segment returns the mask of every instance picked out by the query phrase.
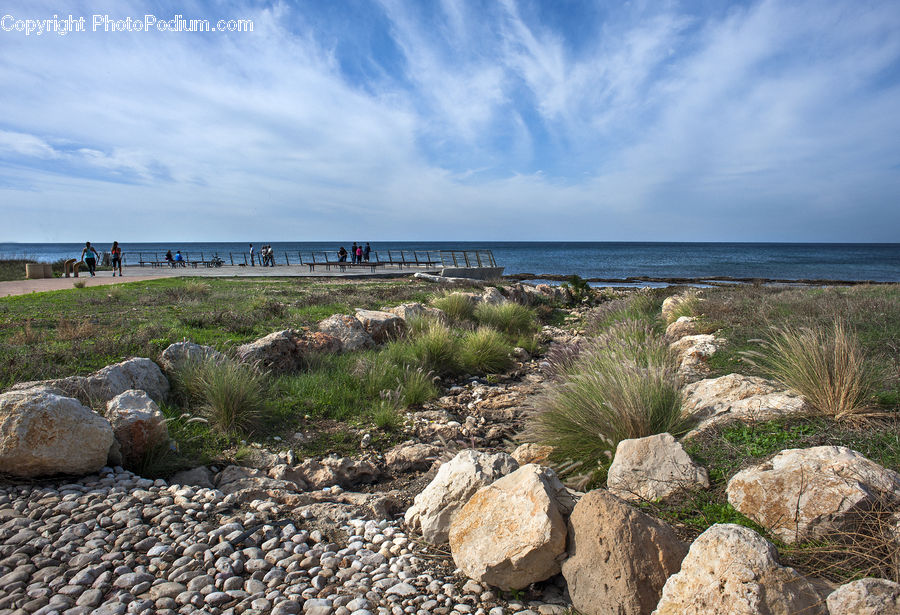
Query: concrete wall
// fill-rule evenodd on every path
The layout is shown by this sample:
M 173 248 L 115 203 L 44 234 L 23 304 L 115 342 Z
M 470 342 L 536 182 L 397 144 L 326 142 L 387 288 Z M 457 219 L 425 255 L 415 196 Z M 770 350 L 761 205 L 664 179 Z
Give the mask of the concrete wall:
M 474 268 L 456 267 L 450 268 L 446 267 L 440 270 L 440 275 L 444 277 L 451 277 L 468 278 L 482 280 L 496 280 L 501 278 L 505 267 L 478 267 Z

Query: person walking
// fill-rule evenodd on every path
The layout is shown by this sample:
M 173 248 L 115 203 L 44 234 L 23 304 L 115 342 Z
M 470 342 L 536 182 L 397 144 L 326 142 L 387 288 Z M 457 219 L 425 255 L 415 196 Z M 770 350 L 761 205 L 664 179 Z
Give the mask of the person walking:
M 122 268 L 122 258 L 121 260 L 122 253 L 121 248 L 116 240 L 114 241 L 110 250 L 113 273 L 112 274 L 115 278 L 117 268 L 120 277 L 123 277 Z
M 81 259 L 85 264 L 87 266 L 91 276 L 95 278 L 96 265 L 97 259 L 99 255 L 94 247 L 92 247 L 90 242 L 88 241 L 82 251 L 81 255 Z

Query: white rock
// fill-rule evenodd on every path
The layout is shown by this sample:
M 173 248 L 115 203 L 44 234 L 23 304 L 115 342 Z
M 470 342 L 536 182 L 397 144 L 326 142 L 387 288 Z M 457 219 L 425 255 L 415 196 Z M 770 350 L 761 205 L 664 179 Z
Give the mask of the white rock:
M 801 397 L 793 393 L 779 389 L 774 383 L 758 377 L 735 374 L 731 374 L 717 378 L 703 380 L 685 386 L 683 390 L 684 410 L 699 422 L 687 438 L 709 427 L 730 421 L 739 420 L 763 421 L 789 416 L 808 414 L 812 409 Z
M 457 454 L 454 459 L 442 465 L 435 477 L 423 491 L 415 497 L 413 506 L 406 512 L 405 521 L 409 526 L 420 528 L 424 539 L 431 544 L 442 544 L 448 541 L 451 519 L 476 491 L 518 468 L 518 464 L 510 456 L 503 453 L 487 454 L 468 449 Z
M 681 565 L 681 570 L 666 581 L 660 601 L 652 615 L 797 615 L 828 615 L 823 602 L 811 583 L 792 569 L 780 566 L 776 560 L 774 546 L 749 528 L 731 524 L 717 524 L 709 528 L 695 540 Z
M 199 345 L 188 341 L 184 341 L 171 344 L 160 354 L 158 362 L 164 371 L 173 372 L 178 370 L 185 365 L 202 362 L 207 360 L 220 361 L 225 361 L 226 357 L 210 346 Z
M 684 379 L 697 379 L 708 373 L 706 362 L 718 349 L 725 341 L 709 334 L 683 336 L 668 346 L 676 355 L 679 365 L 678 372 Z
M 694 463 L 681 445 L 668 432 L 642 438 L 622 440 L 618 445 L 608 473 L 607 486 L 612 493 L 626 500 L 647 500 L 652 501 L 664 499 L 680 492 L 702 489 L 709 486 L 708 473 L 706 469 Z
M 107 403 L 107 417 L 111 424 L 125 463 L 132 466 L 140 462 L 144 455 L 155 447 L 168 442 L 168 434 L 165 418 L 155 402 L 143 390 L 128 390 L 115 397 Z
M 400 336 L 405 331 L 406 325 L 405 321 L 395 314 L 384 311 L 368 310 L 357 308 L 355 316 L 376 343 L 383 343 Z
M 854 512 L 868 507 L 877 501 L 896 502 L 900 499 L 900 475 L 869 460 L 862 455 L 845 447 L 822 446 L 806 449 L 791 449 L 783 451 L 764 463 L 743 470 L 732 477 L 727 486 L 728 500 L 738 510 L 768 529 L 781 540 L 790 543 L 809 538 L 820 538 L 854 520 Z
M 535 464 L 529 464 L 477 491 L 453 518 L 449 536 L 452 556 L 456 565 L 470 578 L 505 590 L 520 589 L 559 573 L 566 540 L 566 524 L 564 516 L 571 511 L 571 504 L 566 491 L 552 470 Z
M 375 343 L 371 336 L 365 329 L 360 321 L 354 316 L 336 314 L 318 323 L 319 330 L 340 340 L 343 350 L 348 351 L 353 351 L 374 346 Z
M 828 610 L 830 615 L 900 615 L 900 584 L 885 579 L 873 578 L 865 578 L 842 585 L 828 596 L 827 601 Z
M 81 404 L 78 400 L 45 391 L 25 391 L 0 393 L 0 472 L 20 477 L 33 477 L 57 474 L 84 474 L 98 471 L 104 466 L 114 438 L 112 427 L 106 419 Z

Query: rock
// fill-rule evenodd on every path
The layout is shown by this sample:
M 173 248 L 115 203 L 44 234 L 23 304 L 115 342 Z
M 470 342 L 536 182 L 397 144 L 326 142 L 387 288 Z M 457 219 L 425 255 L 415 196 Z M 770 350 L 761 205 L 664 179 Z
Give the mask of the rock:
M 829 615 L 900 615 L 900 584 L 888 580 L 875 578 L 865 578 L 842 585 L 828 596 L 827 603 Z
M 143 390 L 129 390 L 118 395 L 107 403 L 107 417 L 112 426 L 115 437 L 119 444 L 123 462 L 130 467 L 135 467 L 149 451 L 168 442 L 169 438 L 165 418 L 155 402 Z
M 696 300 L 696 293 L 684 293 L 686 294 L 675 295 L 665 298 L 661 307 L 661 314 L 663 319 L 667 322 L 671 322 L 674 314 L 675 310 L 685 302 Z
M 78 400 L 45 391 L 32 392 L 25 390 L 0 394 L 0 472 L 27 478 L 59 474 L 85 474 L 97 471 L 105 465 L 109 451 L 114 439 L 112 427 L 106 419 L 81 404 Z
M 812 584 L 791 568 L 783 567 L 777 563 L 774 546 L 751 529 L 733 524 L 717 524 L 709 528 L 694 541 L 681 565 L 681 570 L 666 581 L 660 601 L 652 615 L 797 615 L 828 615 L 821 598 Z
M 337 485 L 348 488 L 360 483 L 372 483 L 381 475 L 381 471 L 369 461 L 331 455 L 320 460 L 308 459 L 296 467 L 298 473 L 310 488 L 315 489 Z
M 455 564 L 471 579 L 507 590 L 520 589 L 559 573 L 561 557 L 565 551 L 566 525 L 564 515 L 567 511 L 557 497 L 566 491 L 552 470 L 535 464 L 529 464 L 477 491 L 452 519 L 449 536 L 451 551 Z
M 360 321 L 354 316 L 336 314 L 320 322 L 318 326 L 321 331 L 334 337 L 340 340 L 344 351 L 353 351 L 374 346 L 375 343 L 371 336 L 365 329 Z
M 265 495 L 268 490 L 293 490 L 296 486 L 289 482 L 268 477 L 263 470 L 232 465 L 225 468 L 216 476 L 215 483 L 216 487 L 226 495 L 243 491 L 241 499 L 244 500 L 252 498 L 254 494 Z
M 287 329 L 278 332 L 274 332 L 264 337 L 238 347 L 235 353 L 238 359 L 242 362 L 260 366 L 266 369 L 276 372 L 286 372 L 295 371 L 302 368 L 305 360 L 301 354 L 298 342 L 300 335 L 296 330 Z
M 608 613 L 623 615 L 639 615 L 648 613 L 658 604 L 662 589 L 668 577 L 677 572 L 688 550 L 687 546 L 679 540 L 670 526 L 638 511 L 604 490 L 594 490 L 583 496 L 575 507 L 569 522 L 567 559 L 562 566 L 562 574 L 566 580 L 573 607 L 585 615 L 604 615 Z
M 460 452 L 450 461 L 443 464 L 439 469 L 436 476 L 422 492 L 415 497 L 413 506 L 408 509 L 405 516 L 405 522 L 411 527 L 421 529 L 423 539 L 432 544 L 438 545 L 447 542 L 452 518 L 479 489 L 512 472 L 518 468 L 517 462 L 505 453 L 489 454 L 468 449 Z
M 481 302 L 493 305 L 500 305 L 508 302 L 507 300 L 496 287 L 488 287 L 483 292 L 481 296 Z
M 173 485 L 187 485 L 210 489 L 214 488 L 213 480 L 214 476 L 213 472 L 206 466 L 200 466 L 192 469 L 179 472 L 171 476 L 169 483 Z
M 673 342 L 687 336 L 693 336 L 698 334 L 697 325 L 697 318 L 690 316 L 682 316 L 668 325 L 665 332 L 665 337 L 668 341 Z
M 791 543 L 811 538 L 821 538 L 830 532 L 836 531 L 858 519 L 857 512 L 866 509 L 878 501 L 895 503 L 900 500 L 900 475 L 869 460 L 862 455 L 845 447 L 822 446 L 806 449 L 791 449 L 783 451 L 764 463 L 743 470 L 732 477 L 727 486 L 728 500 L 736 509 L 762 525 L 784 542 Z
M 402 319 L 408 324 L 410 320 L 421 318 L 431 318 L 446 323 L 448 319 L 445 313 L 438 308 L 427 306 L 421 303 L 405 303 L 398 306 L 385 310 L 396 315 Z
M 613 494 L 626 500 L 645 500 L 652 501 L 665 499 L 680 492 L 709 488 L 708 471 L 694 463 L 678 442 L 668 432 L 642 438 L 622 440 L 618 445 L 608 473 L 607 486 Z
M 717 350 L 724 341 L 708 334 L 685 336 L 670 344 L 669 348 L 676 354 L 679 365 L 678 372 L 685 379 L 695 380 L 708 373 L 706 362 Z
M 176 372 L 184 366 L 209 360 L 220 362 L 226 360 L 226 356 L 209 346 L 200 345 L 187 341 L 170 344 L 159 356 L 158 362 L 164 371 L 169 372 Z
M 519 465 L 524 465 L 534 463 L 541 464 L 545 464 L 554 450 L 553 446 L 541 445 L 534 443 L 526 443 L 518 446 L 511 456 L 517 461 Z
M 297 343 L 301 356 L 308 360 L 311 355 L 324 354 L 335 354 L 341 352 L 342 348 L 341 340 L 327 333 L 304 330 L 297 340 Z
M 156 363 L 146 358 L 132 358 L 125 361 L 107 366 L 88 376 L 74 376 L 56 380 L 20 383 L 13 386 L 11 390 L 26 390 L 35 386 L 57 388 L 66 396 L 74 397 L 86 405 L 105 404 L 114 397 L 128 390 L 137 389 L 146 391 L 151 398 L 158 402 L 165 401 L 169 391 L 169 383 Z
M 808 414 L 813 410 L 801 397 L 788 391 L 780 390 L 771 382 L 758 377 L 730 374 L 718 378 L 702 380 L 685 386 L 683 390 L 684 411 L 699 423 L 686 438 L 714 425 L 735 420 L 765 421 L 788 416 Z
M 269 476 L 274 479 L 287 482 L 292 484 L 294 489 L 298 491 L 305 491 L 308 487 L 305 481 L 303 472 L 286 464 L 277 464 L 268 471 Z
M 433 445 L 414 442 L 408 442 L 397 445 L 385 453 L 385 468 L 390 472 L 426 471 L 437 458 L 442 449 Z
M 392 339 L 396 339 L 405 331 L 406 325 L 405 321 L 393 313 L 382 311 L 368 310 L 357 308 L 355 316 L 376 343 L 384 343 Z

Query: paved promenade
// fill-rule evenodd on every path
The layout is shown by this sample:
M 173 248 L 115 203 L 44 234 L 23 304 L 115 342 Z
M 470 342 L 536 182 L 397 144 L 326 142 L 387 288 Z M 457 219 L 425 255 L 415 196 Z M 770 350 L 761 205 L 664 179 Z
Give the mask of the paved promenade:
M 311 273 L 306 265 L 281 265 L 274 267 L 251 267 L 225 266 L 217 268 L 193 267 L 178 268 L 126 266 L 124 269 L 125 277 L 112 277 L 111 271 L 101 271 L 94 277 L 82 275 L 78 278 L 54 278 L 0 282 L 0 297 L 5 297 L 54 290 L 71 289 L 76 280 L 83 280 L 86 286 L 108 285 L 170 277 L 297 277 L 320 278 L 374 278 L 407 276 L 418 271 L 435 272 L 434 268 L 418 267 L 390 268 L 378 269 L 373 273 L 366 269 L 359 269 L 343 272 L 334 267 L 329 271 L 318 267 Z

